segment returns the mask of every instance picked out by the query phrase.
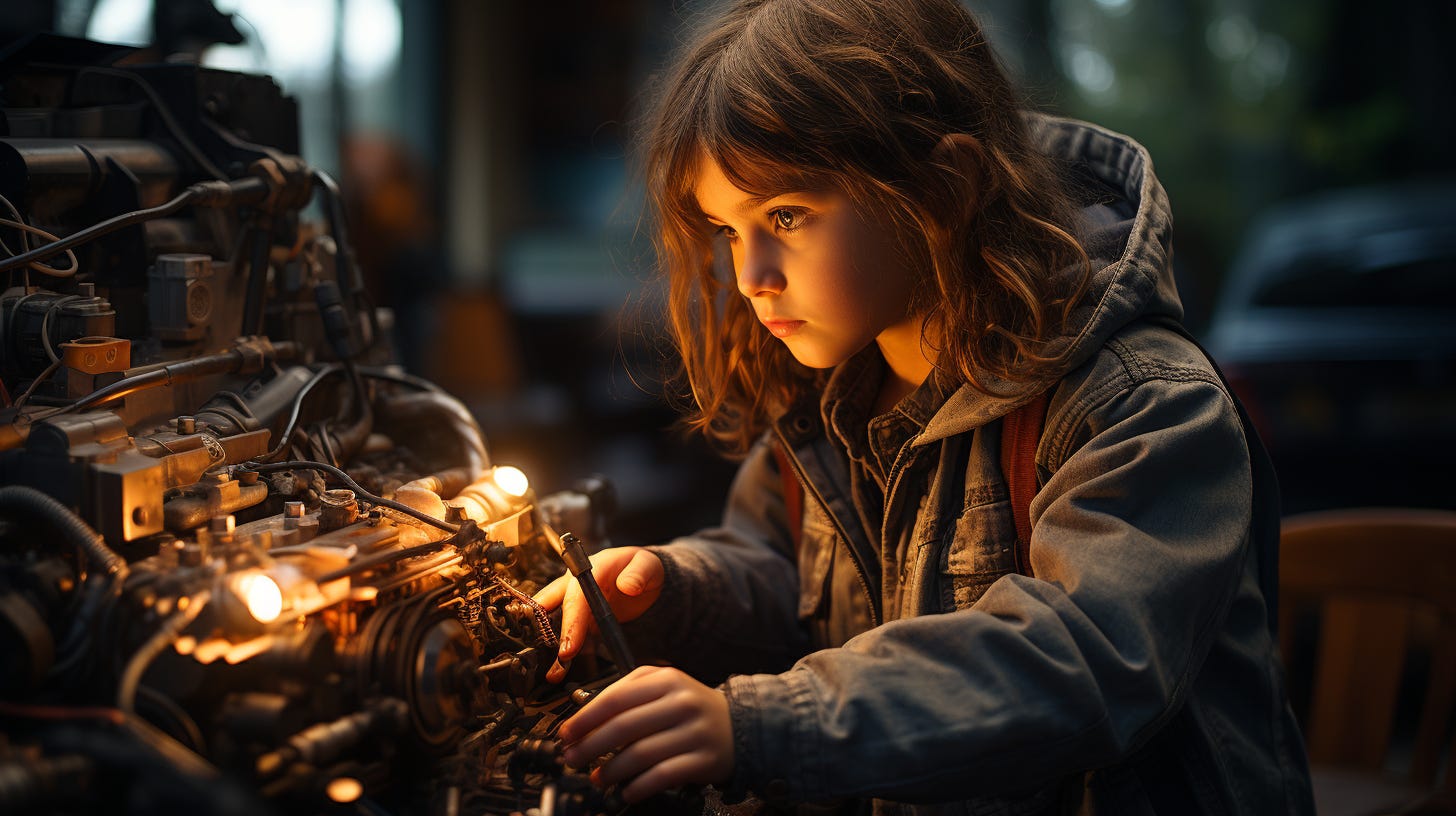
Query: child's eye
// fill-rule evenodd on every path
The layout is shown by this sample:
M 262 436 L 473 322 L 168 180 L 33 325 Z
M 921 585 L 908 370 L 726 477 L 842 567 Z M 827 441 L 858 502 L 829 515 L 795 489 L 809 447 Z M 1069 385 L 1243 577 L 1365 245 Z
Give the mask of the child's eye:
M 773 212 L 771 216 L 776 227 L 786 232 L 795 231 L 804 225 L 805 217 L 803 213 L 794 209 L 781 208 Z

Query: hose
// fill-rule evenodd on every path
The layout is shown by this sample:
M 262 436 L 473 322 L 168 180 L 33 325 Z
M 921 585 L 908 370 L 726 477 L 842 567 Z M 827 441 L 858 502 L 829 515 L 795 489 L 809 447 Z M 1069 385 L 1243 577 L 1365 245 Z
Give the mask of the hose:
M 0 512 L 18 513 L 45 524 L 81 551 L 94 566 L 117 582 L 124 582 L 129 571 L 127 562 L 105 544 L 103 537 L 66 506 L 45 493 L 24 485 L 0 486 Z

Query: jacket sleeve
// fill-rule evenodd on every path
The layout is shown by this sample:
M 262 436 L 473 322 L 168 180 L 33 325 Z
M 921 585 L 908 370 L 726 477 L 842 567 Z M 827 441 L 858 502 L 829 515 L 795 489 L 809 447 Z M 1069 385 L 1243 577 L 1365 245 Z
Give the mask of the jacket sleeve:
M 707 682 L 719 682 L 731 671 L 780 671 L 807 651 L 807 638 L 797 619 L 797 576 L 794 553 L 786 523 L 782 483 L 767 439 L 755 444 L 738 471 L 731 487 L 721 525 L 650 549 L 660 557 L 666 570 L 662 594 L 648 612 L 625 628 L 635 651 L 677 666 Z
M 859 794 L 912 802 L 1024 794 L 1075 772 L 1111 764 L 1139 745 L 1175 712 L 1221 627 L 1244 565 L 1251 511 L 1251 478 L 1247 449 L 1235 407 L 1217 384 L 1199 380 L 1153 379 L 1087 398 L 1085 407 L 1075 407 L 1064 447 L 1072 451 L 1033 501 L 1032 565 L 1037 578 L 1005 575 L 967 610 L 891 621 L 834 649 L 809 654 L 785 673 L 732 677 L 727 685 L 738 753 L 733 783 L 800 801 Z

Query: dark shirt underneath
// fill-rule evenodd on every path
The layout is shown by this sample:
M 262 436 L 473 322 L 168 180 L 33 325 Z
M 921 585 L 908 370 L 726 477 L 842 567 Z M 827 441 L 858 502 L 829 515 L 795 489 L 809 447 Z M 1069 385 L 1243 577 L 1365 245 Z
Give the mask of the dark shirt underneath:
M 936 413 L 953 390 L 947 387 L 943 376 L 937 370 L 885 414 L 870 416 L 889 369 L 877 346 L 872 344 L 833 371 L 820 404 L 828 437 L 847 459 L 853 503 L 873 547 L 879 553 L 887 530 L 883 530 L 887 488 L 896 460 Z M 827 621 L 869 621 L 868 602 L 852 557 L 842 544 L 833 554 L 829 576 Z M 829 646 L 837 646 L 859 633 L 831 623 L 823 634 Z M 833 614 L 832 609 L 850 609 L 859 614 Z M 863 567 L 870 570 L 879 570 L 878 560 Z

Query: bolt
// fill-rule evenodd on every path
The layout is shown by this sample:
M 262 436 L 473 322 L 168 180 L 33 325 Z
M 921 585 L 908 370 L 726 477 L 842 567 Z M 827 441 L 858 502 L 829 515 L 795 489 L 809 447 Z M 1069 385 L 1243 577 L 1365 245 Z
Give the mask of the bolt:
M 212 517 L 209 528 L 212 533 L 219 534 L 229 534 L 234 532 L 236 524 L 234 515 L 220 515 Z
M 184 435 L 194 434 L 196 431 L 196 422 L 195 417 L 184 415 L 176 418 L 177 433 Z
M 286 501 L 284 504 L 284 512 L 285 518 L 301 518 L 303 514 L 304 505 L 302 501 Z

